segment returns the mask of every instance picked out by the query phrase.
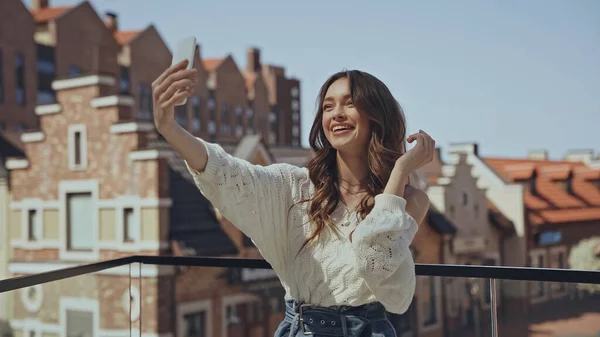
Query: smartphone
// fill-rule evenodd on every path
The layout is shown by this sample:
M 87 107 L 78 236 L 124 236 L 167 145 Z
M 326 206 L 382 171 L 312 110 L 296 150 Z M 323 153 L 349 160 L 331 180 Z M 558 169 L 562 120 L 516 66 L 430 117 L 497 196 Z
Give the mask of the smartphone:
M 174 54 L 173 53 L 172 66 L 186 59 L 189 61 L 186 68 L 188 70 L 193 67 L 195 51 L 197 42 L 196 43 L 196 38 L 193 36 L 184 38 L 178 41 Z M 178 106 L 183 105 L 187 102 L 187 97 L 182 100 L 174 105 Z

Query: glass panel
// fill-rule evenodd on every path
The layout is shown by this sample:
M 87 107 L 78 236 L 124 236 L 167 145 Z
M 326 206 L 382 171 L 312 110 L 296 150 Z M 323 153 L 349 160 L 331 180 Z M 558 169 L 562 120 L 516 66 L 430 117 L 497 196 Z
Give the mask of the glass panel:
M 505 303 L 505 310 L 499 311 L 499 336 L 598 336 L 600 332 L 600 289 L 597 285 L 558 283 L 549 282 L 515 281 L 506 280 L 502 282 L 503 286 L 502 296 Z
M 128 319 L 130 291 L 129 264 L 92 273 L 26 287 L 0 294 L 0 336 L 29 337 L 128 337 L 132 335 L 130 331 L 131 324 Z M 82 263 L 21 261 L 19 257 L 24 254 L 19 247 L 15 253 L 15 261 L 10 262 L 11 278 L 75 266 Z M 29 255 L 35 255 L 36 251 L 30 250 Z
M 284 292 L 273 270 L 257 269 L 225 268 L 178 267 L 177 278 L 175 286 L 176 300 L 176 325 L 182 328 L 182 337 L 200 337 L 211 336 L 232 337 L 273 336 L 279 324 L 283 320 L 285 305 L 283 298 Z

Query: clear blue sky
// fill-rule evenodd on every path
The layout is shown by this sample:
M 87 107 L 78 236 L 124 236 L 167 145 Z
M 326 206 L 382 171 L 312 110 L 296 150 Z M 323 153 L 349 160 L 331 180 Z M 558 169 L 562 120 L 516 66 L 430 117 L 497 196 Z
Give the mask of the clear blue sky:
M 261 48 L 263 62 L 284 65 L 288 73 L 302 80 L 302 111 L 304 144 L 314 115 L 316 94 L 323 81 L 332 73 L 345 68 L 356 68 L 372 73 L 387 84 L 405 109 L 410 133 L 421 128 L 429 132 L 445 150 L 450 143 L 477 141 L 484 155 L 507 156 L 523 156 L 531 149 L 549 149 L 551 158 L 560 158 L 570 149 L 591 148 L 600 153 L 600 0 L 540 0 L 380 1 L 373 3 L 352 0 L 320 1 L 309 0 L 290 2 L 286 1 L 108 0 L 92 0 L 92 4 L 101 14 L 107 10 L 118 11 L 121 29 L 138 29 L 154 23 L 171 48 L 179 37 L 195 35 L 201 44 L 203 57 L 219 57 L 231 52 L 240 67 L 245 67 L 245 51 L 250 45 Z M 52 5 L 75 4 L 79 0 L 50 0 Z

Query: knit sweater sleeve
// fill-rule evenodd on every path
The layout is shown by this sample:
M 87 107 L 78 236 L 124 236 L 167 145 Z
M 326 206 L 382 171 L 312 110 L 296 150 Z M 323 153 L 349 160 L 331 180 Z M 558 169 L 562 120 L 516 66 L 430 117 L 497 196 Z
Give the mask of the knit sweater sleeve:
M 224 151 L 219 145 L 203 141 L 208 153 L 208 162 L 202 173 L 195 170 L 186 162 L 187 167 L 199 189 L 218 211 L 237 228 L 254 241 L 263 256 L 268 261 L 275 267 L 284 263 L 283 259 L 287 238 L 287 213 L 292 204 L 292 186 L 301 172 L 301 168 L 286 164 L 274 164 L 266 166 L 254 165 L 245 160 L 233 156 Z
M 406 200 L 398 196 L 386 194 L 380 194 L 375 197 L 375 204 L 369 215 L 358 225 L 353 235 L 352 243 L 355 255 L 355 263 L 358 271 L 363 278 L 374 295 L 390 312 L 401 314 L 407 310 L 412 300 L 416 285 L 415 266 L 409 247 L 418 229 L 416 221 L 405 210 Z

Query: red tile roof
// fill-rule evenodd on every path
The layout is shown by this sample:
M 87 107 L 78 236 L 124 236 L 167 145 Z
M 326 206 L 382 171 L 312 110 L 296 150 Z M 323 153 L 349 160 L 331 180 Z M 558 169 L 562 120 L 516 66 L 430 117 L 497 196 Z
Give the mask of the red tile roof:
M 56 7 L 48 7 L 39 9 L 31 10 L 32 15 L 36 23 L 44 23 L 53 20 L 67 11 L 74 7 L 72 6 L 58 6 Z
M 205 59 L 202 61 L 205 69 L 210 72 L 215 70 L 222 64 L 225 59 L 226 58 L 208 58 L 210 59 Z
M 125 45 L 127 44 L 141 33 L 141 31 L 139 30 L 136 30 L 132 31 L 115 31 L 114 36 L 117 42 L 121 45 Z
M 573 221 L 579 221 L 600 220 L 600 190 L 592 181 L 600 178 L 600 169 L 593 169 L 581 162 L 524 159 L 484 158 L 484 161 L 506 181 L 512 183 L 523 183 L 529 188 L 525 191 L 524 198 L 525 207 L 529 211 L 528 218 L 531 224 L 536 225 L 547 223 L 561 223 Z M 535 177 L 535 189 L 531 189 L 531 180 Z M 571 179 L 571 188 L 569 189 L 567 179 Z

